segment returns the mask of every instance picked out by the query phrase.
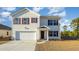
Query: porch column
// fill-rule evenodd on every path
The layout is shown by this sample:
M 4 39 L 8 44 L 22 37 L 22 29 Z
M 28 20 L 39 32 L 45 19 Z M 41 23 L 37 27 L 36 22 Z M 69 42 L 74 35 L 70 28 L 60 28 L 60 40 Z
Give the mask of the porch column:
M 48 30 L 47 31 L 47 41 L 49 41 Z

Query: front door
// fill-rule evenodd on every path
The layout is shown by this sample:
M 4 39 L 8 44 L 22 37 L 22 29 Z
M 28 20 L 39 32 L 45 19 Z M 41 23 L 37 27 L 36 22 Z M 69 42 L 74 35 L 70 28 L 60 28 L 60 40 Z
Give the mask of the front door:
M 44 31 L 41 31 L 41 39 L 44 39 Z

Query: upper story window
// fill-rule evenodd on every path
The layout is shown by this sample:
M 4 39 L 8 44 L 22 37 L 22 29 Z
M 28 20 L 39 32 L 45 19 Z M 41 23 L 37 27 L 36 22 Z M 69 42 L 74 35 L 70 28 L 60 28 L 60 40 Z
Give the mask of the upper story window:
M 37 22 L 38 18 L 31 18 L 31 23 L 37 23 L 38 21 Z
M 52 20 L 48 20 L 48 25 L 54 25 L 54 21 Z
M 16 18 L 13 20 L 13 24 L 21 24 L 21 18 Z
M 22 18 L 22 24 L 29 24 L 29 18 Z
M 58 31 L 49 31 L 49 36 L 53 36 L 57 37 L 58 35 Z
M 58 20 L 54 20 L 54 25 L 58 25 Z
M 58 25 L 58 20 L 48 20 L 48 24 L 49 26 L 52 25 Z

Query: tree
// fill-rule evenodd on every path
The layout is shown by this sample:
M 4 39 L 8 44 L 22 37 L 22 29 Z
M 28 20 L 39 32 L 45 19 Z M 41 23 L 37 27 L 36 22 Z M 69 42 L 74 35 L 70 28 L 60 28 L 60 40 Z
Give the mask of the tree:
M 69 32 L 67 30 L 67 26 L 65 24 L 63 27 L 64 30 L 62 34 L 64 35 L 62 36 L 69 36 Z
M 73 19 L 71 23 L 71 27 L 75 33 L 75 36 L 79 37 L 79 18 L 74 18 L 76 19 Z
M 67 26 L 65 24 L 63 27 L 64 31 L 67 31 Z
M 75 33 L 72 31 L 70 31 L 69 34 L 70 37 L 75 37 Z

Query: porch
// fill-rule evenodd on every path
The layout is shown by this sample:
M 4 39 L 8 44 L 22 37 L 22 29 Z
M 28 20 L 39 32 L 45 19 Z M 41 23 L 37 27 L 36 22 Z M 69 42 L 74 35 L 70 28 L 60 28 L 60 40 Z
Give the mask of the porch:
M 40 29 L 40 40 L 41 38 L 40 42 L 42 40 L 49 41 L 49 34 L 48 36 L 49 32 L 49 28 L 46 26 L 42 26 L 38 29 Z

